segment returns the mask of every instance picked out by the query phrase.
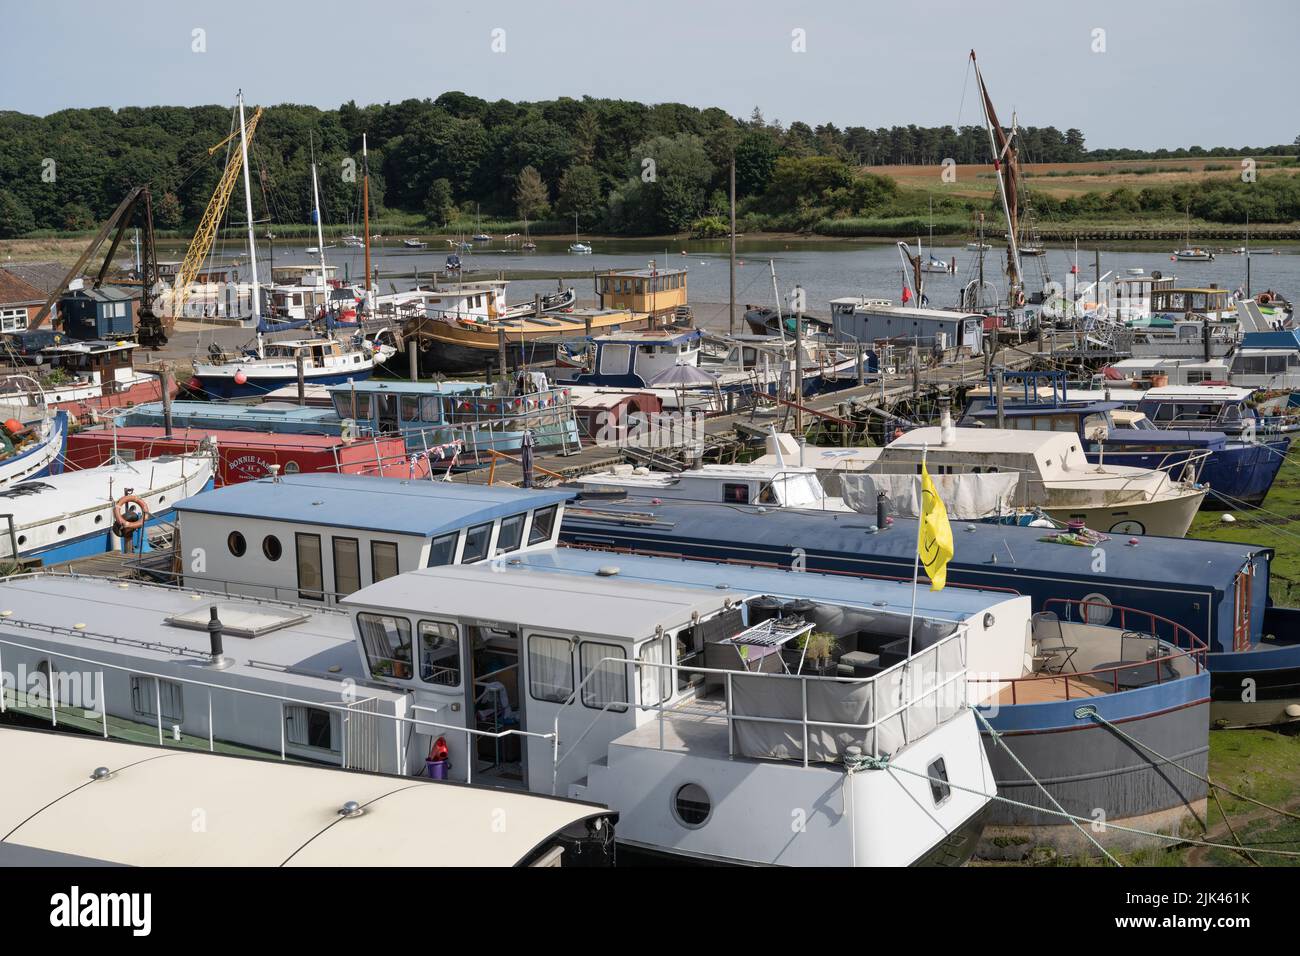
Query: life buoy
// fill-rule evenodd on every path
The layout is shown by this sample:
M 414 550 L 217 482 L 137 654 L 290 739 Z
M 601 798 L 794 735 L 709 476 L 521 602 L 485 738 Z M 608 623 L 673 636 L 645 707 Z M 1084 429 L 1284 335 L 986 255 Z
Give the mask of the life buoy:
M 1257 303 L 1261 305 L 1267 305 L 1272 301 L 1272 297 L 1269 293 L 1265 292 L 1257 295 L 1256 298 Z
M 1023 290 L 1017 290 L 1015 297 L 1015 303 L 1017 307 L 1024 307 L 1026 300 L 1025 294 Z
M 144 525 L 150 514 L 149 508 L 145 501 L 136 495 L 125 495 L 117 500 L 113 506 L 113 513 L 116 523 L 125 530 L 129 531 L 137 529 Z M 128 505 L 135 505 L 138 509 L 139 516 L 134 518 L 128 517 L 127 509 Z

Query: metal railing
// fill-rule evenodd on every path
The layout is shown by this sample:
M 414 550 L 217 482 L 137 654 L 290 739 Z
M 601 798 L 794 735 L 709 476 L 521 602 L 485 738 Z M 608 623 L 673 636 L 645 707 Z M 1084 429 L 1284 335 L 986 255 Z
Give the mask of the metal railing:
M 802 738 L 802 767 L 810 767 L 810 730 L 821 727 L 861 734 L 864 753 L 873 754 L 878 751 L 878 734 L 885 724 L 898 718 L 901 724 L 902 746 L 909 745 L 947 721 L 942 717 L 941 702 L 935 699 L 932 725 L 914 736 L 910 718 L 915 707 L 955 685 L 959 692 L 959 700 L 950 701 L 951 718 L 966 707 L 966 650 L 967 628 L 960 624 L 953 633 L 906 659 L 871 676 L 856 678 L 752 672 L 646 661 L 623 657 L 605 657 L 594 665 L 557 710 L 552 729 L 553 751 L 552 794 L 558 790 L 558 770 L 594 729 L 598 721 L 614 706 L 657 713 L 659 749 L 665 748 L 665 720 L 671 715 L 709 718 L 727 721 L 728 756 L 736 756 L 736 724 L 746 722 L 798 727 Z M 678 671 L 722 676 L 725 693 L 722 711 L 672 704 L 672 696 L 657 702 L 607 700 L 567 750 L 560 754 L 560 720 L 581 697 L 588 683 L 599 674 L 609 674 L 604 668 L 609 662 L 627 668 L 627 687 L 639 687 L 637 667 L 667 671 L 668 687 L 676 687 Z M 855 688 L 881 685 L 897 676 L 905 692 L 912 671 L 919 666 L 918 659 L 927 654 L 934 655 L 934 673 L 943 678 L 915 696 L 906 696 L 900 705 L 862 724 L 809 718 L 809 683 Z M 732 683 L 737 676 L 777 681 L 796 681 L 800 682 L 801 713 L 797 719 L 736 712 Z M 942 677 L 938 667 L 941 647 L 956 642 L 960 651 L 960 668 L 953 673 Z M 690 696 L 685 704 L 698 699 Z
M 161 701 L 161 682 L 203 689 L 206 696 L 207 750 L 215 753 L 218 739 L 223 743 L 263 751 L 257 742 L 216 736 L 213 705 L 214 691 L 235 695 L 243 699 L 267 701 L 279 706 L 279 758 L 282 762 L 294 758 L 336 757 L 341 766 L 348 769 L 354 741 L 350 740 L 352 717 L 390 722 L 394 731 L 394 774 L 410 776 L 408 762 L 409 742 L 402 739 L 402 727 L 431 727 L 441 731 L 466 734 L 467 751 L 467 782 L 472 782 L 474 755 L 469 744 L 472 737 L 499 739 L 510 735 L 550 740 L 552 735 L 515 729 L 493 732 L 462 725 L 442 723 L 417 716 L 422 711 L 435 715 L 443 708 L 411 705 L 412 718 L 358 707 L 373 704 L 381 698 L 368 697 L 343 705 L 200 680 L 184 676 L 106 662 L 42 646 L 0 639 L 0 673 L 4 673 L 3 648 L 31 652 L 46 661 L 51 725 L 58 728 L 59 693 L 55 692 L 62 674 L 57 665 L 61 662 L 87 665 L 94 674 L 97 711 L 103 739 L 110 739 L 109 714 L 104 687 L 104 672 L 115 672 L 130 678 L 141 677 L 154 680 L 154 721 L 159 746 L 166 745 L 165 719 Z M 299 706 L 339 715 L 341 740 L 339 746 L 326 749 L 288 741 L 286 726 L 286 707 Z M 7 690 L 0 687 L 0 716 L 8 711 Z M 366 768 L 381 773 L 377 738 L 373 743 L 376 765 Z M 33 622 L 20 622 L 11 617 L 4 620 L 5 625 L 35 626 Z M 14 707 L 32 710 L 19 702 L 19 689 L 14 686 Z M 205 658 L 209 655 L 180 648 L 189 656 Z M 405 694 L 394 694 L 393 701 L 405 699 Z M 184 720 L 172 724 L 179 733 Z M 290 747 L 310 753 L 289 753 Z M 77 637 L 87 636 L 83 631 L 73 631 Z M 127 720 L 139 726 L 147 726 L 139 721 Z M 341 686 L 344 678 L 335 678 Z

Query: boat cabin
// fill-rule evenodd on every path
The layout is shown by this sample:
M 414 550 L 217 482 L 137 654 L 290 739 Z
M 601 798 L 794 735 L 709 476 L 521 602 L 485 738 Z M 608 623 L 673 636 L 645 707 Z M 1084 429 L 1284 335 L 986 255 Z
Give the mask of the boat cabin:
M 507 487 L 448 484 L 352 475 L 301 474 L 243 482 L 187 499 L 177 505 L 186 585 L 219 589 L 231 594 L 332 605 L 363 587 L 416 568 L 469 564 L 495 557 L 555 546 L 564 503 L 574 495 L 565 491 L 528 491 Z
M 1213 285 L 1205 288 L 1175 288 L 1171 286 L 1152 289 L 1150 311 L 1153 317 L 1175 318 L 1180 315 L 1189 319 L 1194 315 L 1214 319 L 1235 319 L 1237 308 L 1230 291 Z
M 674 313 L 688 303 L 687 286 L 688 270 L 684 268 L 650 269 L 641 270 L 611 271 L 595 276 L 595 291 L 600 309 L 628 310 L 637 313 L 644 313 L 656 318 Z
M 855 340 L 867 345 L 883 342 L 909 345 L 915 342 L 924 348 L 954 349 L 967 348 L 972 355 L 981 353 L 986 316 L 942 309 L 879 304 L 879 300 L 856 297 L 842 297 L 830 300 L 832 324 L 836 340 Z
M 703 332 L 697 329 L 684 330 L 661 329 L 657 330 L 627 330 L 595 337 L 588 348 L 586 369 L 575 373 L 569 381 L 579 385 L 597 385 L 621 388 L 645 388 L 656 378 L 678 365 L 698 366 Z
M 575 480 L 585 489 L 596 492 L 621 490 L 631 495 L 668 499 L 748 505 L 754 504 L 776 507 L 844 510 L 844 505 L 839 499 L 826 496 L 815 468 L 777 465 L 736 465 L 708 464 L 697 468 L 675 473 L 658 473 L 641 466 L 619 465 L 608 471 L 585 475 Z
M 1158 428 L 1193 429 L 1239 433 L 1248 429 L 1257 416 L 1250 404 L 1253 389 L 1219 385 L 1159 386 L 1146 391 L 1136 408 Z
M 42 350 L 40 357 L 55 369 L 59 369 L 90 384 L 103 385 L 105 395 L 126 387 L 138 378 L 133 366 L 133 352 L 138 346 L 132 342 L 123 341 L 87 340 L 55 345 Z

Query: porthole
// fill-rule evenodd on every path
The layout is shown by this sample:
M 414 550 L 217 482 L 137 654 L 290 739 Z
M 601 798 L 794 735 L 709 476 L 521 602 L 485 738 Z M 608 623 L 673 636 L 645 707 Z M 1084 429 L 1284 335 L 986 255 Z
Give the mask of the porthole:
M 273 535 L 267 535 L 262 542 L 262 549 L 264 554 L 267 559 L 273 562 L 279 560 L 282 555 L 282 547 L 281 543 L 277 537 Z
M 62 525 L 62 524 L 57 527 L 57 534 L 61 535 L 66 532 L 66 525 Z
M 1081 615 L 1087 624 L 1098 626 L 1107 626 L 1113 616 L 1112 604 L 1105 594 L 1094 592 L 1084 596 L 1081 603 Z
M 96 514 L 94 518 L 94 523 L 98 525 L 102 523 L 103 519 L 103 514 Z
M 26 543 L 27 539 L 25 535 L 19 535 L 17 540 L 20 547 Z
M 702 827 L 711 816 L 712 805 L 708 793 L 697 783 L 687 783 L 676 789 L 673 799 L 673 812 L 679 823 L 685 827 L 695 829 Z
M 284 466 L 284 474 L 298 474 L 300 471 L 300 465 L 295 461 L 287 461 Z
M 234 531 L 229 534 L 227 541 L 229 550 L 231 554 L 237 557 L 242 557 L 246 551 L 246 541 L 241 532 Z

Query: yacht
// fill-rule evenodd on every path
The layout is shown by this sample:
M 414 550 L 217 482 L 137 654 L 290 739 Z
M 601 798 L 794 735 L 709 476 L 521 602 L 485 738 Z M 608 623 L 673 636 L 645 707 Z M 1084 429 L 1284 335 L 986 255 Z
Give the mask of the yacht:
M 719 503 L 756 504 L 770 507 L 842 511 L 852 510 L 841 499 L 826 494 L 814 468 L 782 465 L 738 465 L 707 464 L 676 473 L 659 473 L 640 466 L 621 465 L 607 471 L 588 474 L 574 480 L 587 492 L 619 491 L 640 497 Z
M 257 348 L 238 356 L 228 356 L 218 347 L 210 347 L 208 361 L 195 361 L 194 376 L 199 387 L 210 397 L 226 399 L 262 395 L 270 391 L 297 382 L 300 369 L 306 382 L 312 384 L 331 384 L 368 379 L 376 367 L 397 352 L 392 346 L 372 342 L 360 336 L 277 340 L 264 343 L 259 333 Z

